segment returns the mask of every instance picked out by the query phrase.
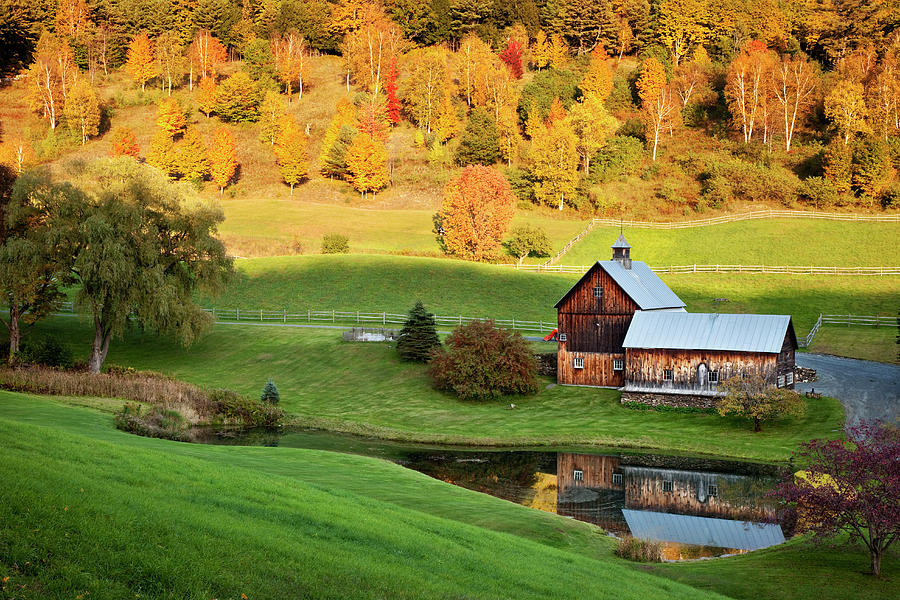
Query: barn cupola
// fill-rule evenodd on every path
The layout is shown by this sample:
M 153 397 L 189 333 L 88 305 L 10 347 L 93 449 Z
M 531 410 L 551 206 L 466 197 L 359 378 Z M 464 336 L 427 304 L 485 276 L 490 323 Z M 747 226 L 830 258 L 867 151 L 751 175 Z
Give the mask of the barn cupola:
M 623 234 L 621 234 L 612 246 L 613 253 L 612 260 L 618 262 L 626 269 L 631 269 L 632 264 L 630 256 L 630 251 L 631 247 L 625 239 Z

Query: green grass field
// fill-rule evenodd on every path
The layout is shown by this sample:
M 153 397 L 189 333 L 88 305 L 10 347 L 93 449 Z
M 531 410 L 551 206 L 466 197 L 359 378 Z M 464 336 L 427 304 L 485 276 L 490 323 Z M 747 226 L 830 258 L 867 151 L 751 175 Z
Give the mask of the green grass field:
M 290 414 L 289 423 L 401 440 L 483 445 L 522 446 L 602 445 L 652 449 L 772 461 L 787 460 L 798 444 L 809 439 L 839 436 L 844 414 L 837 400 L 812 401 L 806 417 L 777 420 L 755 435 L 748 421 L 703 414 L 660 413 L 623 409 L 616 390 L 555 386 L 534 396 L 519 396 L 485 403 L 465 402 L 433 389 L 424 366 L 402 362 L 389 344 L 343 343 L 338 331 L 301 329 L 268 325 L 219 325 L 199 343 L 186 350 L 166 338 L 136 332 L 111 345 L 108 363 L 158 371 L 204 386 L 229 388 L 248 395 L 258 395 L 267 379 L 274 379 L 281 396 L 281 406 Z M 75 318 L 55 318 L 40 327 L 73 345 L 78 356 L 86 355 L 92 335 L 88 324 Z M 511 401 L 518 405 L 514 411 L 506 408 Z
M 900 568 L 896 552 L 885 558 L 883 579 L 877 580 L 857 573 L 865 568 L 865 555 L 855 549 L 819 547 L 799 542 L 735 558 L 670 565 L 641 566 L 619 560 L 612 555 L 612 541 L 593 526 L 468 491 L 377 459 L 290 448 L 202 446 L 135 437 L 113 429 L 109 415 L 65 404 L 66 400 L 0 392 L 0 443 L 4 449 L 0 475 L 7 484 L 0 487 L 0 578 L 6 597 L 27 600 L 42 598 L 241 598 L 385 598 L 713 598 L 722 592 L 734 598 L 835 599 L 852 597 L 896 598 Z
M 237 261 L 238 276 L 225 294 L 204 305 L 228 308 L 304 311 L 308 309 L 405 313 L 420 298 L 434 314 L 556 322 L 555 302 L 577 281 L 577 275 L 523 273 L 505 267 L 419 257 L 352 256 L 269 257 Z M 900 277 L 803 276 L 715 273 L 711 274 L 661 274 L 662 279 L 686 302 L 688 311 L 791 314 L 798 335 L 806 335 L 821 313 L 896 314 L 900 285 Z M 896 354 L 892 341 L 881 332 L 860 332 L 863 344 L 845 344 L 839 339 L 829 346 L 831 353 L 890 362 Z M 728 302 L 714 302 L 723 297 Z
M 810 219 L 766 219 L 745 221 L 702 227 L 669 230 L 634 228 L 626 231 L 625 235 L 632 248 L 632 258 L 654 266 L 698 264 L 790 265 L 807 266 L 900 266 L 900 223 L 826 221 Z M 559 260 L 559 264 L 584 265 L 609 258 L 611 245 L 619 234 L 618 227 L 597 227 Z

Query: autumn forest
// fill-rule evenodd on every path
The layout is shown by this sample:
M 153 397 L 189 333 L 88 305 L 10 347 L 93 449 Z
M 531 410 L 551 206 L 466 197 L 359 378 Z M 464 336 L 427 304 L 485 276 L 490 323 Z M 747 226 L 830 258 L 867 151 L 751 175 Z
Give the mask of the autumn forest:
M 896 167 L 900 162 L 900 39 L 892 33 L 900 18 L 900 9 L 885 1 L 737 0 L 521 0 L 509 3 L 478 0 L 386 1 L 328 0 L 4 0 L 0 13 L 1 67 L 15 86 L 24 86 L 31 117 L 20 121 L 4 115 L 0 159 L 18 170 L 55 159 L 72 148 L 105 138 L 104 153 L 142 157 L 174 179 L 191 181 L 222 194 L 254 168 L 275 170 L 291 197 L 314 177 L 347 182 L 363 201 L 393 186 L 408 164 L 424 165 L 430 174 L 419 182 L 442 193 L 448 182 L 470 164 L 492 168 L 455 181 L 455 185 L 488 185 L 512 207 L 543 206 L 588 214 L 683 215 L 744 205 L 880 210 L 900 204 Z M 134 127 L 113 117 L 124 96 L 107 91 L 108 80 L 121 73 L 135 98 L 152 105 L 154 128 L 148 143 L 139 143 Z M 297 116 L 309 90 L 328 85 L 341 93 L 321 122 Z M 268 155 L 246 162 L 234 127 L 251 127 Z M 401 130 L 402 142 L 389 142 Z

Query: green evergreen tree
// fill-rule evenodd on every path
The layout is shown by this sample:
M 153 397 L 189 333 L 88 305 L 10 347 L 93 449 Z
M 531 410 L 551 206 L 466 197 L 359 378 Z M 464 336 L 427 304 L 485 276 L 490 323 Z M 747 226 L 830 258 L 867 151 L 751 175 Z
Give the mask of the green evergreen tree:
M 499 135 L 496 123 L 492 117 L 483 109 L 476 109 L 472 112 L 462 137 L 461 142 L 456 154 L 456 162 L 462 166 L 479 164 L 489 166 L 501 159 Z
M 346 159 L 347 151 L 351 144 L 356 134 L 355 129 L 348 125 L 343 125 L 337 138 L 323 160 L 321 171 L 325 176 L 344 178 L 348 177 L 348 171 Z
M 418 300 L 415 305 L 409 312 L 409 316 L 401 331 L 397 346 L 398 351 L 403 361 L 426 362 L 430 360 L 432 350 L 441 346 L 436 330 L 434 315 L 427 312 L 422 302 Z
M 268 380 L 263 389 L 260 398 L 261 401 L 276 405 L 280 402 L 280 396 L 276 386 L 272 380 Z

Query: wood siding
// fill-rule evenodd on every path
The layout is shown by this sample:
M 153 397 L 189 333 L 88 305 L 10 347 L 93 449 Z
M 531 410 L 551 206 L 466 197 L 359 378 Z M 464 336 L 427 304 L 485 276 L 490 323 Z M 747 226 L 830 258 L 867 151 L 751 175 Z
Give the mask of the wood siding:
M 795 355 L 796 343 L 789 326 L 783 344 L 782 349 L 777 358 L 776 365 L 776 370 L 777 376 L 783 376 L 789 373 L 793 373 L 795 365 Z M 792 382 L 791 384 L 786 386 L 793 390 L 794 386 Z
M 619 467 L 621 459 L 617 456 L 608 456 L 567 453 L 559 452 L 557 456 L 557 484 L 560 489 L 576 486 L 611 489 L 623 489 L 623 485 L 613 485 L 612 480 L 613 473 L 620 473 Z M 574 470 L 582 470 L 583 477 L 581 481 L 576 481 L 574 477 Z
M 632 315 L 639 307 L 601 266 L 595 265 L 588 273 L 569 293 L 558 308 L 558 313 L 590 314 L 594 315 L 601 314 Z M 600 300 L 594 297 L 594 287 L 601 287 L 603 291 Z
M 558 331 L 565 334 L 567 339 L 558 345 L 558 382 L 562 384 L 621 387 L 624 383 L 623 371 L 613 371 L 613 359 L 625 360 L 623 342 L 634 313 L 639 307 L 606 272 L 602 267 L 595 265 L 570 292 L 558 308 Z M 584 369 L 574 369 L 574 357 L 581 357 L 584 361 Z M 602 297 L 596 298 L 593 291 L 598 287 L 602 289 Z
M 620 387 L 625 385 L 624 370 L 614 371 L 613 366 L 613 359 L 625 360 L 625 354 L 576 352 L 571 352 L 567 350 L 564 343 L 560 343 L 557 355 L 557 377 L 558 383 L 566 385 L 601 386 Z M 577 370 L 574 366 L 575 357 L 581 357 L 583 361 L 583 368 Z
M 776 362 L 777 354 L 763 353 L 689 350 L 645 349 L 627 349 L 626 354 L 625 375 L 626 387 L 632 389 L 665 391 L 688 391 L 696 393 L 715 393 L 717 386 L 707 382 L 703 383 L 698 380 L 700 364 L 704 365 L 707 371 L 717 371 L 719 383 L 734 375 L 758 374 L 774 385 L 777 377 Z M 673 377 L 671 381 L 664 380 L 664 372 L 667 368 L 673 370 Z

